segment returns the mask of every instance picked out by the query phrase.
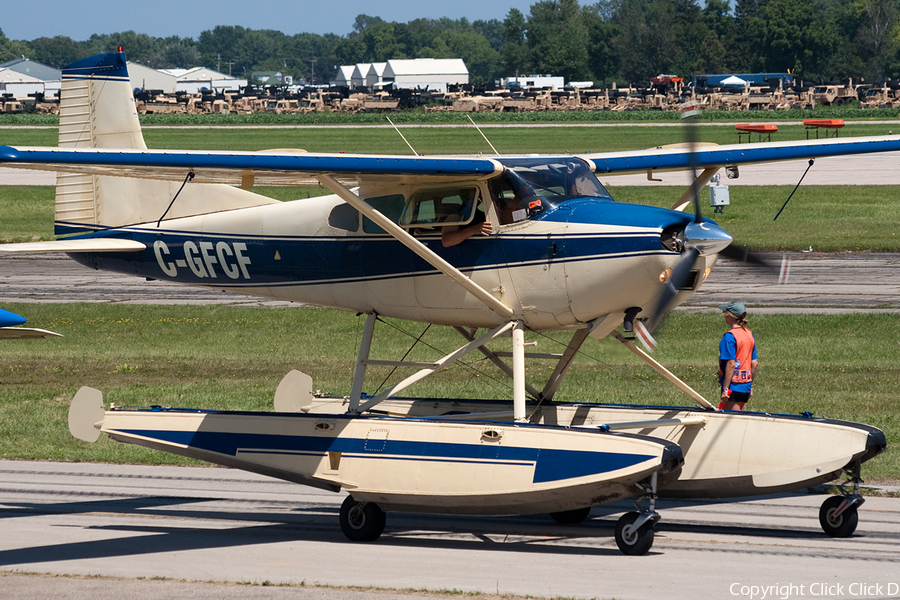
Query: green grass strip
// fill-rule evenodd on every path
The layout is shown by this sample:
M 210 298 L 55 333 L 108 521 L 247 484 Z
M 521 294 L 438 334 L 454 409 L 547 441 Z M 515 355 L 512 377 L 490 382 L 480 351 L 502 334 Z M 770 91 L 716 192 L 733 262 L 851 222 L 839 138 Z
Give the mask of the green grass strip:
M 184 459 L 107 440 L 91 445 L 72 438 L 67 431 L 67 407 L 78 388 L 85 384 L 103 390 L 106 402 L 132 406 L 158 405 L 216 409 L 270 411 L 278 381 L 293 368 L 311 374 L 316 390 L 335 395 L 348 395 L 364 317 L 331 309 L 85 304 L 12 304 L 3 307 L 29 318 L 29 325 L 63 333 L 65 338 L 0 342 L 0 458 L 186 464 Z M 900 480 L 900 397 L 895 393 L 900 371 L 895 357 L 900 321 L 892 314 L 851 314 L 843 315 L 752 315 L 751 326 L 759 343 L 760 368 L 750 409 L 795 414 L 807 409 L 820 416 L 866 423 L 883 429 L 888 436 L 889 452 L 866 465 L 865 478 L 876 481 Z M 556 397 L 561 401 L 688 405 L 692 402 L 615 341 L 589 340 Z M 655 357 L 707 398 L 716 397 L 717 345 L 725 324 L 717 313 L 687 314 L 671 313 L 656 334 L 661 347 Z M 460 364 L 437 374 L 407 391 L 412 396 L 511 399 L 511 383 L 478 355 L 470 355 Z M 379 325 L 373 358 L 398 360 L 426 325 L 390 320 L 399 330 Z M 461 338 L 449 328 L 432 327 L 407 360 L 431 361 L 461 345 Z M 566 335 L 530 335 L 540 352 L 560 352 Z M 552 368 L 547 364 L 529 364 L 528 379 L 541 386 Z M 373 394 L 391 369 L 372 367 L 366 391 Z M 409 373 L 401 370 L 387 379 L 386 386 Z

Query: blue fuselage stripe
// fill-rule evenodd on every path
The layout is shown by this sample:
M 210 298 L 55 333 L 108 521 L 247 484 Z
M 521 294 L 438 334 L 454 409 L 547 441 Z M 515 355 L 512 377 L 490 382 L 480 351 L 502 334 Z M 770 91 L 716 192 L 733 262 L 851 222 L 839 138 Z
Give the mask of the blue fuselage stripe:
M 98 259 L 104 269 L 197 285 L 207 285 L 223 288 L 296 286 L 396 279 L 437 273 L 436 269 L 396 240 L 386 235 L 349 234 L 343 237 L 295 236 L 271 236 L 157 229 L 125 228 L 97 232 L 83 237 L 113 236 L 143 242 L 148 250 L 136 253 L 105 253 Z M 673 254 L 661 246 L 659 232 L 666 227 L 688 222 L 689 216 L 669 210 L 590 199 L 568 202 L 534 220 L 551 228 L 550 233 L 538 234 L 520 230 L 487 237 L 478 236 L 456 246 L 444 248 L 437 234 L 419 238 L 425 245 L 458 269 L 468 272 L 641 256 Z M 96 262 L 92 257 L 72 255 L 82 262 Z M 591 225 L 608 227 L 607 231 Z

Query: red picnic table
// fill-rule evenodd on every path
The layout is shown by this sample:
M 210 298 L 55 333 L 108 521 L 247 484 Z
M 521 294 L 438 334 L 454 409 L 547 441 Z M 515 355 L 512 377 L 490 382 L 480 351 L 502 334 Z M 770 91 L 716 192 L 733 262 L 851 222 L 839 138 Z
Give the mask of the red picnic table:
M 767 141 L 771 141 L 771 134 L 778 131 L 778 127 L 774 124 L 736 124 L 735 127 L 738 133 L 739 139 L 739 144 L 742 140 L 742 135 L 746 134 L 749 143 L 753 133 L 757 133 L 759 142 L 764 134 L 767 136 Z
M 834 137 L 838 137 L 838 130 L 846 125 L 845 124 L 843 119 L 805 119 L 802 123 L 806 126 L 807 134 L 807 139 L 809 139 L 809 133 L 812 129 L 816 131 L 816 139 L 818 139 L 820 129 L 824 129 L 825 136 L 826 138 L 830 137 L 829 130 L 834 130 Z

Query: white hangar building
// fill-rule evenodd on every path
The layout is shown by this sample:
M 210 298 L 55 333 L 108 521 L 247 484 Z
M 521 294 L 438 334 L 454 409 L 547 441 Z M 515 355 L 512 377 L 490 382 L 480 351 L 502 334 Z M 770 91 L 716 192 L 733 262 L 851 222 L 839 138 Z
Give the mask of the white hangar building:
M 466 84 L 470 81 L 468 71 L 462 59 L 443 59 L 422 58 L 409 60 L 388 60 L 382 77 L 385 84 L 392 83 L 395 88 L 427 88 L 432 91 L 447 91 L 447 86 L 453 84 Z
M 371 63 L 358 63 L 354 69 L 351 78 L 352 87 L 357 88 L 368 87 L 366 84 L 366 79 L 371 67 Z
M 149 90 L 160 90 L 165 93 L 174 94 L 177 90 L 177 79 L 174 75 L 136 63 L 128 61 L 127 67 L 131 83 L 132 89 Z
M 352 76 L 356 67 L 353 65 L 338 66 L 338 72 L 334 83 L 338 86 L 352 87 Z
M 42 93 L 47 97 L 58 96 L 61 84 L 61 71 L 23 57 L 0 64 L 0 94 L 10 94 L 15 97 L 25 97 L 31 94 Z
M 372 63 L 370 66 L 365 79 L 365 86 L 371 89 L 374 89 L 376 85 L 379 85 L 383 83 L 383 79 L 384 71 L 387 65 L 386 61 L 379 63 Z
M 45 93 L 45 82 L 35 77 L 14 71 L 8 68 L 0 69 L 0 94 L 8 94 L 16 98 L 24 98 L 31 94 L 40 93 Z

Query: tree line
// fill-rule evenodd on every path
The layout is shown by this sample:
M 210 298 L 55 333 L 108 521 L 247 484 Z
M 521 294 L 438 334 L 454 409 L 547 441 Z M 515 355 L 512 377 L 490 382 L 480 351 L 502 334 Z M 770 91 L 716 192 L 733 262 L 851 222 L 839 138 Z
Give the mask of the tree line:
M 0 29 L 0 63 L 22 56 L 58 68 L 85 57 L 122 46 L 130 59 L 154 68 L 188 68 L 203 65 L 241 78 L 255 71 L 278 71 L 316 85 L 334 80 L 337 66 L 411 58 L 463 58 L 470 72 L 471 83 L 482 84 L 513 75 L 550 74 L 565 77 L 567 81 L 594 81 L 597 85 L 643 83 L 661 73 L 687 76 L 706 73 L 793 72 L 799 78 L 813 83 L 846 78 L 874 81 L 900 77 L 900 0 L 735 0 L 734 5 L 724 0 L 660 0 L 605 0 L 583 5 L 576 0 L 541 0 L 530 7 L 528 14 L 512 8 L 504 20 L 418 19 L 403 23 L 386 21 L 376 16 L 359 15 L 348 35 L 302 33 L 290 36 L 275 30 L 253 30 L 238 26 L 220 26 L 202 32 L 197 39 L 176 37 L 159 38 L 131 31 L 93 36 L 84 42 L 61 36 L 24 41 L 9 40 Z

